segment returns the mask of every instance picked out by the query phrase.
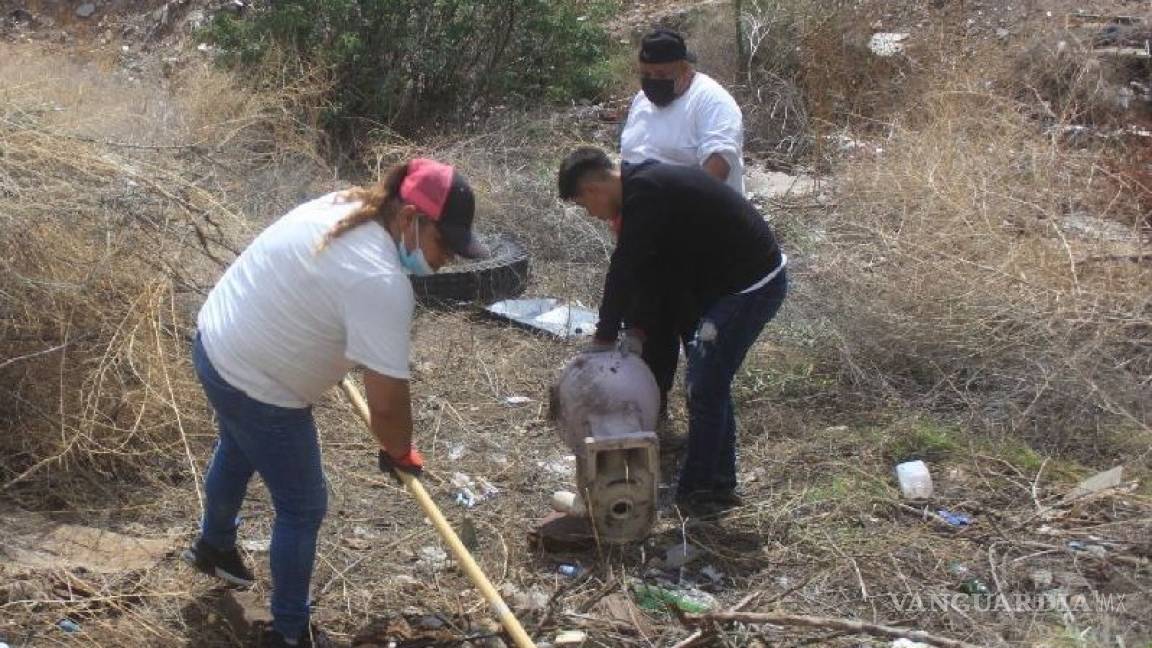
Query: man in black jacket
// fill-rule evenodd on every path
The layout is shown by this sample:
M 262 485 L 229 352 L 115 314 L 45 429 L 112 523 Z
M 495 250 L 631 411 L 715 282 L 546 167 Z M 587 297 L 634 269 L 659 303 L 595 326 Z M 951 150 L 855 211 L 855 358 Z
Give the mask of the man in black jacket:
M 625 340 L 643 340 L 645 328 L 667 327 L 670 323 L 660 320 L 668 302 L 677 304 L 677 323 L 688 361 L 686 382 L 689 414 L 689 439 L 677 491 L 678 503 L 694 513 L 739 505 L 736 493 L 736 428 L 731 393 L 732 380 L 753 343 L 778 310 L 787 291 L 786 260 L 765 220 L 741 194 L 698 168 L 649 161 L 616 169 L 603 150 L 584 146 L 571 153 L 562 163 L 559 174 L 559 197 L 583 207 L 592 217 L 611 223 L 619 238 L 609 265 L 593 348 L 613 349 L 623 328 Z

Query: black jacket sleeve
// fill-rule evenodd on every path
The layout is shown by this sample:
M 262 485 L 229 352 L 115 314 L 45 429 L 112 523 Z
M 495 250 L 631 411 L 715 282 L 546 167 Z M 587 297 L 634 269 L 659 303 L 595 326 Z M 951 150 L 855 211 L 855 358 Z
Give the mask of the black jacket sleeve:
M 662 200 L 654 187 L 645 186 L 626 192 L 620 233 L 608 268 L 595 338 L 609 342 L 617 339 L 622 323 L 633 325 L 648 321 L 657 306 L 655 295 L 658 291 L 659 274 L 657 268 L 663 216 Z

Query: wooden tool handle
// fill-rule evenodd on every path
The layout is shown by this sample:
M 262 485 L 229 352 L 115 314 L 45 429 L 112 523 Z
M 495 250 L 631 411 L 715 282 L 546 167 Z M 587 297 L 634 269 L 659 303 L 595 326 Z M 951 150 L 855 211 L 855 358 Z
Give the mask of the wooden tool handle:
M 486 600 L 518 648 L 536 648 L 534 643 L 459 538 L 416 476 L 401 470 L 393 470 L 407 491 L 414 496 L 426 516 L 430 519 L 438 534 L 448 546 L 456 561 Z M 340 383 L 340 387 L 366 425 L 370 426 L 370 412 L 363 396 L 346 376 Z

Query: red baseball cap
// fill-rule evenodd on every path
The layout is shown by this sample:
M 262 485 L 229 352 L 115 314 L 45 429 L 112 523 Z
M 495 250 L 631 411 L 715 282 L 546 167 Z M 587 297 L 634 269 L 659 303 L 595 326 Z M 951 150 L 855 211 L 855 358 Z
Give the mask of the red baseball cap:
M 470 259 L 477 259 L 489 256 L 489 250 L 475 238 L 472 229 L 475 207 L 474 195 L 466 180 L 451 166 L 427 158 L 418 158 L 410 161 L 407 166 L 407 174 L 401 183 L 400 196 L 402 200 L 414 206 L 435 222 L 446 244 L 459 256 Z

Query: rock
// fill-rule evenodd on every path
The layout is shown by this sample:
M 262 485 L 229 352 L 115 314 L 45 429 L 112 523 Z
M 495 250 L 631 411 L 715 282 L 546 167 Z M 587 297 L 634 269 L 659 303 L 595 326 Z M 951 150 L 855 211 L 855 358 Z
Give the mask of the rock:
M 652 636 L 655 632 L 648 618 L 630 598 L 621 593 L 615 593 L 601 599 L 593 608 L 599 618 L 613 621 L 624 627 L 635 628 L 644 636 Z
M 587 517 L 573 517 L 560 512 L 552 512 L 528 531 L 528 542 L 530 547 L 547 552 L 569 552 L 582 551 L 595 548 L 596 544 L 595 534 Z
M 774 171 L 766 171 L 756 167 L 752 167 L 747 170 L 745 181 L 747 190 L 756 196 L 771 198 L 808 195 L 815 192 L 817 185 L 817 180 L 813 175 L 801 174 L 795 175 Z
M 251 591 L 228 590 L 222 598 L 220 604 L 220 611 L 223 618 L 228 622 L 236 636 L 244 638 L 255 636 L 257 627 L 271 623 L 272 619 L 270 612 L 259 595 Z
M 1117 466 L 1109 470 L 1098 473 L 1084 480 L 1066 494 L 1064 498 L 1066 502 L 1080 498 L 1112 488 L 1120 486 L 1123 480 L 1123 466 Z
M 82 568 L 94 573 L 108 574 L 150 568 L 160 561 L 171 547 L 169 539 L 137 537 L 99 528 L 60 523 L 35 514 L 0 517 L 0 528 L 5 532 L 0 539 L 0 556 L 18 564 L 34 569 L 54 570 Z
M 90 1 L 82 4 L 76 9 L 75 13 L 78 17 L 85 18 L 91 17 L 96 12 L 96 5 Z

